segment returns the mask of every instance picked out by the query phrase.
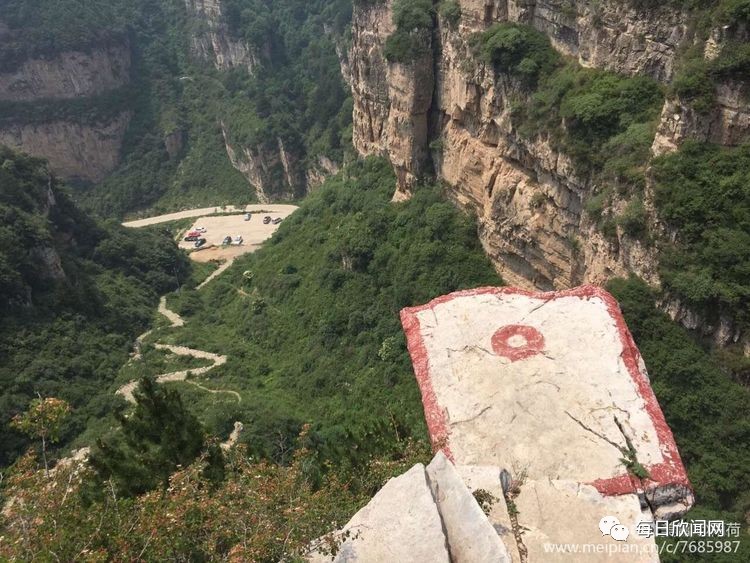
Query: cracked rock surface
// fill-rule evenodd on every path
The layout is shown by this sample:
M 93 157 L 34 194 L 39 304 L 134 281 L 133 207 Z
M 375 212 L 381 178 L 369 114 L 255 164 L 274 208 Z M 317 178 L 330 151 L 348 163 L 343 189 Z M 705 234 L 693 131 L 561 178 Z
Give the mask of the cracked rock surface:
M 495 466 L 524 473 L 528 479 L 561 479 L 587 483 L 628 477 L 628 463 L 657 468 L 669 462 L 684 473 L 679 457 L 667 451 L 674 443 L 649 386 L 645 370 L 615 303 L 607 293 L 590 286 L 569 292 L 538 294 L 489 288 L 457 293 L 402 313 L 433 439 L 445 439 L 454 460 L 462 465 Z M 522 334 L 533 334 L 538 343 L 528 352 L 529 342 Z M 505 336 L 498 347 L 497 333 Z M 515 330 L 520 335 L 505 338 Z
M 427 467 L 417 464 L 404 474 L 389 481 L 364 508 L 359 511 L 340 532 L 333 533 L 340 543 L 336 556 L 326 555 L 321 548 L 327 544 L 323 538 L 317 542 L 307 559 L 314 563 L 331 562 L 340 563 L 357 561 L 361 563 L 380 562 L 438 563 L 442 562 L 463 563 L 511 563 L 511 558 L 503 541 L 452 464 L 440 451 Z

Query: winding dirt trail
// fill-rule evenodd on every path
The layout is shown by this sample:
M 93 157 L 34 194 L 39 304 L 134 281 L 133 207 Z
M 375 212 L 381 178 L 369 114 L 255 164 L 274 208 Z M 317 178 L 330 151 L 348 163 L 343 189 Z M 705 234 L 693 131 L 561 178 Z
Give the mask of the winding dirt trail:
M 157 343 L 153 346 L 160 350 L 164 350 L 179 356 L 190 357 L 211 361 L 210 365 L 198 368 L 189 369 L 158 375 L 155 380 L 159 383 L 163 383 L 179 381 L 184 381 L 193 385 L 204 391 L 214 394 L 228 394 L 234 396 L 239 403 L 242 399 L 240 394 L 235 391 L 210 389 L 194 381 L 188 379 L 189 375 L 198 376 L 203 375 L 213 369 L 226 363 L 227 356 L 181 346 Z M 184 326 L 184 320 L 175 312 L 168 309 L 165 297 L 161 297 L 158 311 L 169 320 L 173 328 Z M 138 381 L 132 381 L 117 390 L 117 394 L 123 395 L 125 399 L 131 403 L 135 402 L 133 392 L 138 385 Z M 137 339 L 136 354 L 133 359 L 134 361 L 141 358 L 140 349 L 143 339 L 152 332 L 149 331 Z
M 166 301 L 166 296 L 161 296 L 159 305 L 158 312 L 167 318 L 170 322 L 172 328 L 175 328 L 184 326 L 184 321 L 180 315 L 168 309 Z
M 239 255 L 255 250 L 274 233 L 279 224 L 263 224 L 258 216 L 254 221 L 245 221 L 243 216 L 223 216 L 222 213 L 262 212 L 283 219 L 295 211 L 298 207 L 291 205 L 278 205 L 264 204 L 241 207 L 230 206 L 222 207 L 218 206 L 184 211 L 126 222 L 122 224 L 133 229 L 186 218 L 197 218 L 221 239 L 224 232 L 241 232 L 247 245 L 240 248 L 212 248 L 207 251 L 192 254 L 191 259 L 198 261 L 205 261 L 217 253 L 224 261 L 220 267 L 204 280 L 196 289 L 201 289 L 228 269 Z M 227 362 L 227 356 L 190 348 L 157 342 L 154 347 L 178 356 L 189 357 L 210 361 L 207 366 L 161 374 L 156 377 L 157 383 L 186 382 L 210 394 L 225 394 L 233 396 L 239 404 L 243 399 L 237 391 L 210 389 L 187 376 L 202 376 Z M 159 301 L 158 312 L 168 319 L 171 328 L 184 327 L 185 321 L 179 314 L 169 309 L 167 305 L 166 296 L 162 296 Z M 130 362 L 142 361 L 141 348 L 146 338 L 153 333 L 153 328 L 136 338 L 133 355 Z M 119 388 L 116 392 L 131 403 L 135 402 L 133 394 L 138 385 L 138 381 L 132 381 Z M 228 440 L 220 446 L 225 450 L 231 448 L 237 441 L 243 428 L 241 422 L 237 422 Z M 181 243 L 182 247 L 187 249 L 191 247 Z M 211 246 L 217 246 L 215 241 Z

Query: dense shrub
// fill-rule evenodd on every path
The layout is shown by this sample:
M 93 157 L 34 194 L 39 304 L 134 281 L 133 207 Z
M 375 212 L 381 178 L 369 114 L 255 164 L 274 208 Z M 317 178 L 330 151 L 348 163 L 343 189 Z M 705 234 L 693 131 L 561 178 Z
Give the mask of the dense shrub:
M 684 69 L 677 74 L 672 85 L 675 93 L 684 100 L 690 102 L 693 108 L 700 113 L 705 113 L 712 109 L 715 99 L 715 90 L 714 85 L 704 65 L 693 65 Z
M 439 5 L 438 10 L 440 15 L 450 26 L 455 27 L 459 23 L 462 13 L 460 4 L 455 0 L 443 0 Z
M 547 36 L 531 27 L 512 23 L 500 23 L 492 26 L 484 32 L 473 37 L 471 42 L 476 54 L 486 63 L 494 66 L 496 70 L 519 77 L 527 84 L 535 85 L 540 75 L 548 74 L 558 63 L 559 57 L 551 46 Z
M 560 149 L 573 157 L 580 171 L 599 174 L 624 186 L 642 186 L 643 173 L 663 99 L 659 86 L 655 81 L 642 77 L 627 77 L 599 70 L 584 69 L 572 63 L 557 68 L 540 82 L 531 97 L 531 103 L 519 104 L 513 118 L 521 133 L 527 136 L 550 135 Z
M 726 149 L 688 141 L 678 153 L 657 159 L 654 163 L 655 200 L 660 216 L 678 233 L 675 243 L 665 248 L 661 262 L 661 268 L 666 286 L 693 306 L 713 317 L 721 311 L 729 312 L 745 327 L 750 323 L 750 211 L 750 145 Z
M 31 561 L 125 560 L 130 561 L 303 561 L 312 541 L 341 527 L 389 478 L 400 474 L 416 463 L 427 463 L 430 451 L 424 444 L 402 441 L 397 456 L 369 459 L 365 471 L 329 474 L 319 479 L 309 472 L 317 462 L 314 451 L 305 448 L 311 439 L 304 432 L 294 440 L 301 445 L 288 465 L 282 466 L 250 458 L 244 448 L 236 447 L 225 455 L 223 477 L 209 470 L 213 460 L 221 456 L 216 446 L 191 465 L 182 467 L 171 476 L 169 488 L 130 499 L 114 494 L 108 483 L 91 487 L 91 469 L 74 462 L 60 467 L 47 479 L 32 456 L 25 456 L 3 479 L 4 498 L 23 498 L 24 502 L 9 503 L 3 517 L 3 537 L 7 540 L 0 543 L 0 557 L 4 560 Z M 331 537 L 322 548 L 334 552 L 343 539 Z
M 621 214 L 617 217 L 617 221 L 625 233 L 634 238 L 643 238 L 647 230 L 647 219 L 645 207 L 641 199 L 635 198 L 629 202 Z
M 434 9 L 431 0 L 395 0 L 393 4 L 393 21 L 397 30 L 387 38 L 384 48 L 384 56 L 388 61 L 406 63 L 412 62 L 429 51 L 431 39 L 431 34 L 434 22 Z

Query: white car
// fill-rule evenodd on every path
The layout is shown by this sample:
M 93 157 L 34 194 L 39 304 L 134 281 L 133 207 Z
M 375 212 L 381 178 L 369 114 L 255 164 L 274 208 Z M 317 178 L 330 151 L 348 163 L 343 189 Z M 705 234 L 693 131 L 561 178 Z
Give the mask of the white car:
M 207 229 L 204 227 L 196 227 L 195 230 L 196 231 L 203 233 L 207 232 Z
M 235 238 L 234 236 L 233 243 L 236 245 L 240 245 L 242 244 L 244 240 L 242 236 L 236 236 Z

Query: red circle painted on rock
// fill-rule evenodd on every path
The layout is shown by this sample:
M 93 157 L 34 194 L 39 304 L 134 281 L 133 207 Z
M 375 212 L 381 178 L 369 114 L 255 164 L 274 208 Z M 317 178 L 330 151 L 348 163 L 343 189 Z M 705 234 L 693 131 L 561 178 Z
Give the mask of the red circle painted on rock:
M 544 348 L 545 342 L 543 335 L 533 327 L 525 325 L 507 325 L 496 331 L 491 340 L 493 350 L 497 355 L 508 358 L 512 362 L 529 358 L 542 352 Z M 519 346 L 510 344 L 510 339 L 514 337 L 522 337 L 526 343 Z

